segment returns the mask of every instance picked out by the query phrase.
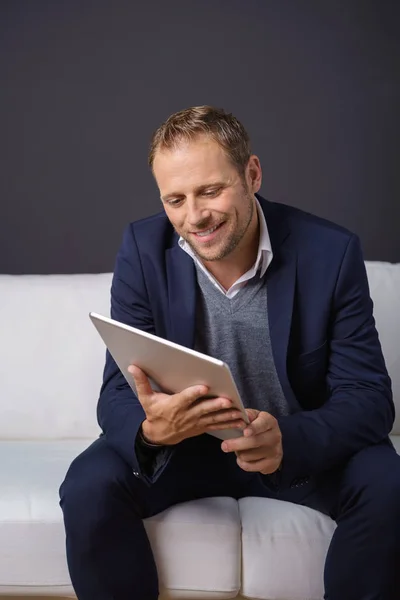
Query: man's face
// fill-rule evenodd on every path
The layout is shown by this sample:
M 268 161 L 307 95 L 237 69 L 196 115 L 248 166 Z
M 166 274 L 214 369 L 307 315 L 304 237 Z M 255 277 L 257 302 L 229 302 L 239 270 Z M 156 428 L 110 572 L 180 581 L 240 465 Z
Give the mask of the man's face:
M 250 225 L 256 217 L 255 210 L 254 192 L 261 186 L 252 181 L 251 165 L 246 171 L 245 181 L 240 175 L 223 150 L 215 141 L 204 135 L 191 142 L 183 142 L 177 149 L 157 151 L 154 161 L 153 169 L 167 216 L 178 234 L 184 238 L 203 261 L 216 261 L 223 260 L 235 250 L 239 251 L 250 231 Z

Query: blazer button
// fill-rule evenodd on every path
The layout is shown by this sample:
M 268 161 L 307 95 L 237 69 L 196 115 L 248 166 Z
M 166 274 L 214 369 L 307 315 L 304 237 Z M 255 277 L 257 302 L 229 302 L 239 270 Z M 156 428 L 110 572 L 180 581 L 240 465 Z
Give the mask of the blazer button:
M 301 487 L 309 483 L 309 477 L 303 477 L 301 478 L 295 478 L 292 482 L 290 486 L 290 488 L 296 488 Z

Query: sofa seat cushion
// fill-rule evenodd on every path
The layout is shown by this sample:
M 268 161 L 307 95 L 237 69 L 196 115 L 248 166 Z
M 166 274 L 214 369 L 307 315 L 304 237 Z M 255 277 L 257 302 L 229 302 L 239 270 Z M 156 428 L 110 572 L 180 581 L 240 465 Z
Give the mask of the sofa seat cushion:
M 271 600 L 323 600 L 322 579 L 324 560 L 335 525 L 329 518 L 311 509 L 280 501 L 246 497 L 238 502 L 230 498 L 211 498 L 177 505 L 145 521 L 159 571 L 163 599 L 219 599 L 235 597 L 240 587 L 244 597 Z M 92 440 L 54 441 L 0 441 L 0 594 L 35 594 L 67 596 L 73 594 L 65 557 L 65 537 L 58 495 L 59 487 L 72 460 L 90 444 Z M 396 449 L 400 450 L 400 436 L 393 436 Z
M 60 441 L 51 442 L 23 441 L 0 441 L 0 448 L 0 594 L 32 592 L 66 595 L 73 593 L 66 563 L 65 550 L 65 536 L 58 494 L 59 487 L 73 458 L 88 446 L 89 440 Z
M 154 554 L 161 586 L 161 600 L 176 598 L 235 598 L 240 588 L 241 578 L 241 527 L 237 500 L 226 497 L 215 497 L 183 503 L 172 507 L 155 516 L 145 520 L 145 525 Z
M 323 575 L 325 559 L 336 524 L 329 517 L 309 508 L 277 500 L 266 500 L 258 498 L 244 498 L 238 501 L 242 526 L 242 585 L 241 592 L 245 598 L 261 600 L 322 600 L 324 596 Z M 400 454 L 400 436 L 395 434 L 391 438 L 396 451 Z
M 58 495 L 59 487 L 72 460 L 90 444 L 92 440 L 54 441 L 0 441 L 0 594 L 34 594 L 69 596 L 73 592 L 67 568 L 65 552 L 65 535 Z M 240 587 L 241 561 L 241 532 L 238 503 L 230 498 L 211 498 L 179 505 L 149 519 L 145 523 L 158 567 L 163 598 L 200 598 L 235 598 Z
M 243 498 L 239 502 L 242 525 L 242 595 L 248 598 L 271 600 L 322 600 L 324 596 L 323 579 L 324 564 L 330 541 L 336 525 L 329 517 L 309 508 L 278 500 L 267 500 L 260 498 Z
M 392 435 L 391 438 L 391 440 L 397 453 L 400 454 L 400 435 Z

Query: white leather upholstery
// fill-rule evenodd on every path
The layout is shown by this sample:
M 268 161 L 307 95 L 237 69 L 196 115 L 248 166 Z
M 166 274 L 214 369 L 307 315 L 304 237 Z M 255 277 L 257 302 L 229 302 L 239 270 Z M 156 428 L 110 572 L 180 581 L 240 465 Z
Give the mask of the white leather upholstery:
M 275 600 L 322 600 L 322 576 L 324 559 L 335 524 L 330 519 L 313 510 L 279 501 L 254 498 L 246 498 L 236 502 L 229 498 L 213 498 L 178 505 L 146 521 L 146 526 L 154 551 L 163 589 L 162 600 L 202 598 L 219 599 L 235 597 L 240 587 L 247 598 Z M 64 532 L 58 501 L 58 487 L 72 459 L 89 444 L 90 440 L 56 441 L 0 441 L 0 594 L 13 593 L 53 594 L 62 596 L 73 595 L 65 559 Z M 393 439 L 400 449 L 400 436 Z
M 244 566 L 242 576 L 242 592 L 245 597 L 272 600 L 288 599 L 292 600 L 323 599 L 323 574 L 325 558 L 335 526 L 334 522 L 323 514 L 309 508 L 277 500 L 267 500 L 260 498 L 244 498 L 239 501 L 240 514 L 242 525 L 242 560 Z
M 0 441 L 0 593 L 22 593 L 26 590 L 64 595 L 73 594 L 65 558 L 64 530 L 58 500 L 58 489 L 70 463 L 91 441 L 64 441 Z M 238 503 L 230 498 L 211 498 L 176 506 L 146 521 L 146 527 L 153 546 L 161 581 L 170 591 L 166 597 L 188 598 L 187 591 L 195 591 L 208 592 L 208 598 L 231 598 L 236 596 L 240 586 L 240 563 L 241 559 L 240 538 L 241 531 Z M 220 562 L 224 556 L 222 569 Z
M 378 262 L 367 262 L 366 265 L 370 289 L 370 293 L 374 303 L 374 315 L 387 367 L 392 380 L 393 393 L 397 411 L 393 433 L 400 435 L 400 309 L 400 264 L 394 264 Z
M 0 275 L 0 385 L 2 401 L 0 412 L 0 439 L 51 439 L 94 438 L 100 433 L 96 420 L 96 408 L 105 356 L 105 346 L 88 317 L 90 311 L 109 315 L 111 274 L 79 275 L 22 276 Z
M 59 440 L 55 441 L 0 441 L 0 593 L 11 593 L 42 592 L 64 594 L 73 593 L 66 565 L 65 554 L 65 536 L 62 523 L 61 510 L 58 503 L 58 490 L 70 463 L 91 441 L 83 440 L 68 441 Z
M 184 503 L 171 508 L 158 515 L 146 520 L 145 524 L 154 553 L 161 585 L 165 588 L 164 596 L 171 598 L 187 597 L 188 590 L 202 598 L 205 591 L 208 597 L 223 598 L 235 598 L 240 588 L 241 554 L 241 527 L 238 503 L 231 498 L 225 498 L 211 498 Z
M 66 565 L 62 517 L 58 502 L 59 486 L 72 459 L 97 437 L 96 406 L 104 363 L 104 345 L 87 317 L 90 310 L 108 315 L 111 274 L 67 276 L 0 276 L 0 502 L 0 594 L 37 594 L 63 596 L 73 595 Z M 244 596 L 264 600 L 323 600 L 322 572 L 326 551 L 335 525 L 331 520 L 315 511 L 283 502 L 246 498 L 237 503 L 228 498 L 215 498 L 176 506 L 146 522 L 163 586 L 162 599 L 221 598 L 235 597 L 240 587 Z M 377 325 L 393 385 L 395 401 L 400 408 L 400 320 L 397 310 L 400 293 L 400 266 L 381 263 L 366 263 Z M 400 436 L 392 439 L 400 451 Z M 393 432 L 400 433 L 399 416 Z

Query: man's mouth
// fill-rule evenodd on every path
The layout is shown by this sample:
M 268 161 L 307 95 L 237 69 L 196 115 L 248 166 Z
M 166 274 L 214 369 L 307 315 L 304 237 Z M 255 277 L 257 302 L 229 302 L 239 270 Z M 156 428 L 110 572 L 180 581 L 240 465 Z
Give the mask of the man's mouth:
M 207 230 L 203 230 L 202 232 L 198 232 L 195 234 L 202 237 L 210 234 L 214 232 L 221 224 L 219 224 Z
M 223 226 L 224 222 L 223 222 L 205 230 L 203 230 L 199 232 L 192 232 L 192 236 L 193 235 L 200 241 L 204 242 L 212 240 L 218 230 Z

